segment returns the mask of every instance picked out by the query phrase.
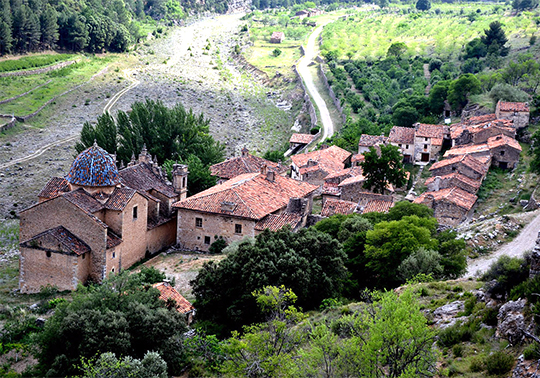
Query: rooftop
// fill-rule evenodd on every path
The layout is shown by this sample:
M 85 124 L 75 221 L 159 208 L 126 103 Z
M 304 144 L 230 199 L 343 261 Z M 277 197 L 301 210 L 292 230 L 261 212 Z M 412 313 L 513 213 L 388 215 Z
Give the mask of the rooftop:
M 109 153 L 95 144 L 93 146 L 80 153 L 75 159 L 72 164 L 66 179 L 69 183 L 77 185 L 95 187 L 104 187 L 117 185 L 120 181 L 116 165 L 115 160 Z
M 390 131 L 388 139 L 389 142 L 401 144 L 406 144 L 413 145 L 414 143 L 415 129 L 410 127 L 393 126 Z
M 519 151 L 523 151 L 518 141 L 503 134 L 495 136 L 494 136 L 488 139 L 487 144 L 490 149 L 496 148 L 498 147 L 505 146 L 513 148 Z
M 43 198 L 49 199 L 54 198 L 64 193 L 69 192 L 70 188 L 69 187 L 69 183 L 64 178 L 56 177 L 52 177 L 49 181 L 41 191 L 38 195 L 38 197 Z
M 156 174 L 148 164 L 144 163 L 140 163 L 135 165 L 124 168 L 119 173 L 121 183 L 130 188 L 144 192 L 154 190 L 169 198 L 174 198 L 178 196 L 171 185 L 170 185 L 160 176 Z
M 312 142 L 316 137 L 315 135 L 309 134 L 293 133 L 289 141 L 289 143 L 302 144 L 308 144 Z
M 174 207 L 178 208 L 240 217 L 258 220 L 287 206 L 290 198 L 302 198 L 314 192 L 318 187 L 305 182 L 299 181 L 270 172 L 268 174 L 258 173 L 250 173 L 241 175 L 180 201 L 175 203 Z M 223 202 L 229 206 L 222 206 Z
M 90 247 L 80 239 L 74 235 L 68 230 L 61 225 L 38 234 L 26 242 L 21 243 L 21 246 L 28 248 L 48 249 L 46 246 L 53 244 L 58 247 L 54 249 L 54 252 L 66 253 L 73 253 L 77 255 L 81 255 L 90 251 Z M 54 239 L 56 243 L 52 243 L 51 239 Z M 40 248 L 43 243 L 45 247 Z
M 414 203 L 422 203 L 426 199 L 432 199 L 436 202 L 442 201 L 451 203 L 467 211 L 469 211 L 474 205 L 478 197 L 461 189 L 456 187 L 444 189 L 437 191 L 429 192 L 425 192 L 420 196 L 414 200 Z
M 162 282 L 151 285 L 155 288 L 159 290 L 160 294 L 159 299 L 160 299 L 166 302 L 169 300 L 173 300 L 176 304 L 177 311 L 183 314 L 186 314 L 195 310 L 194 306 L 186 299 L 172 286 L 167 282 Z
M 507 112 L 529 112 L 529 107 L 528 103 L 524 102 L 507 102 L 499 101 L 497 105 L 500 111 Z
M 357 203 L 353 202 L 334 199 L 325 199 L 321 212 L 321 216 L 325 217 L 329 217 L 336 214 L 341 214 L 345 215 L 352 214 L 357 207 Z
M 489 169 L 490 161 L 490 157 L 475 157 L 468 155 L 460 155 L 450 158 L 444 159 L 433 164 L 429 170 L 432 171 L 444 167 L 456 164 L 462 164 L 466 166 L 474 171 L 485 175 Z
M 298 213 L 284 212 L 278 215 L 274 214 L 270 214 L 265 217 L 256 223 L 255 230 L 262 231 L 268 229 L 271 231 L 277 231 L 281 229 L 287 225 L 290 225 L 293 230 L 299 225 L 302 220 L 302 216 Z
M 345 161 L 351 156 L 351 153 L 337 146 L 333 146 L 326 148 L 301 154 L 291 156 L 292 163 L 300 168 L 307 167 L 310 160 L 310 166 L 315 164 L 320 167 L 315 170 L 321 169 L 325 171 L 329 174 L 335 173 L 343 169 Z
M 461 146 L 457 146 L 453 147 L 444 153 L 444 158 L 462 155 L 477 154 L 489 154 L 490 149 L 487 143 L 481 144 L 469 144 Z
M 469 125 L 475 125 L 487 122 L 496 120 L 497 118 L 495 113 L 491 113 L 493 114 L 489 114 L 483 115 L 470 117 L 469 119 L 463 121 L 462 123 Z
M 447 131 L 448 127 L 443 125 L 439 125 L 427 124 L 417 123 L 413 126 L 415 126 L 415 137 L 425 137 L 438 139 L 442 139 Z
M 358 145 L 361 146 L 365 147 L 369 147 L 374 146 L 378 144 L 383 144 L 387 142 L 388 139 L 389 138 L 383 135 L 374 135 L 362 134 L 360 137 Z
M 425 184 L 428 185 L 432 183 L 438 178 L 442 180 L 457 180 L 462 182 L 476 189 L 479 189 L 481 185 L 482 181 L 480 180 L 475 180 L 459 173 L 457 172 L 453 172 L 455 173 L 447 174 L 448 175 L 430 177 L 430 178 L 426 180 Z
M 241 156 L 229 159 L 223 162 L 211 166 L 210 169 L 212 175 L 223 179 L 230 179 L 242 174 L 260 172 L 262 167 L 266 165 L 268 169 L 279 173 L 285 168 L 273 162 L 250 154 L 246 149 L 244 149 Z

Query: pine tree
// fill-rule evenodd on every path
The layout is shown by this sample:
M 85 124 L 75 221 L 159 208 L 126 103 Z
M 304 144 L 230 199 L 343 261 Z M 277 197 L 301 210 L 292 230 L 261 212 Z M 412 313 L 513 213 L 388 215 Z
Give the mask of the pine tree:
M 40 15 L 41 37 L 41 42 L 44 47 L 49 48 L 53 48 L 55 45 L 59 37 L 58 28 L 58 18 L 56 10 L 49 4 L 44 12 Z
M 483 44 L 487 47 L 491 54 L 494 48 L 489 49 L 495 42 L 498 46 L 498 55 L 503 56 L 508 55 L 509 47 L 504 47 L 508 40 L 502 27 L 502 25 L 499 21 L 495 21 L 489 24 L 489 28 L 484 30 L 485 35 L 481 36 L 481 40 Z
M 3 55 L 10 52 L 11 50 L 12 44 L 11 27 L 4 21 L 0 21 L 0 55 Z

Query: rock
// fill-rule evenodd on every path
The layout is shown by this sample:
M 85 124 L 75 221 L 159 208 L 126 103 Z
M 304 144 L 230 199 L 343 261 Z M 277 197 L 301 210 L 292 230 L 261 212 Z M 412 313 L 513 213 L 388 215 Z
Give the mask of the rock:
M 476 297 L 478 301 L 482 302 L 486 302 L 486 293 L 481 289 L 477 290 L 471 290 L 471 293 Z
M 519 201 L 521 206 L 527 206 L 529 201 L 527 200 L 521 200 Z
M 43 318 L 37 318 L 35 322 L 36 322 L 36 326 L 41 327 L 43 327 L 45 324 L 46 320 Z
M 456 319 L 453 319 L 458 313 L 464 309 L 464 301 L 454 301 L 438 308 L 434 310 L 433 315 L 433 320 L 436 326 L 443 327 L 447 327 L 450 322 L 455 323 Z
M 497 330 L 495 336 L 506 339 L 513 345 L 519 344 L 524 338 L 523 329 L 526 329 L 525 322 L 524 311 L 526 300 L 524 299 L 520 299 L 516 301 L 509 301 L 501 307 L 497 316 L 498 320 Z
M 34 311 L 38 309 L 39 308 L 39 304 L 36 303 L 31 305 L 30 304 L 29 309 L 32 311 Z

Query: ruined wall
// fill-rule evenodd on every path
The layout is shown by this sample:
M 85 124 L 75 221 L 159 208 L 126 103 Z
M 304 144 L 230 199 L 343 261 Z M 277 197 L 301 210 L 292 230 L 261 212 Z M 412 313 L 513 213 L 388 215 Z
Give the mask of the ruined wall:
M 221 215 L 201 213 L 194 211 L 183 209 L 178 209 L 177 238 L 177 244 L 182 248 L 190 250 L 207 251 L 211 244 L 221 236 L 227 243 L 229 243 L 243 239 L 245 237 L 255 237 L 254 226 L 256 221 Z M 242 226 L 242 233 L 235 233 L 235 227 L 236 223 Z M 198 227 L 196 224 L 196 218 L 202 219 L 202 226 Z
M 482 180 L 484 176 L 480 173 L 475 171 L 461 163 L 455 163 L 457 164 L 448 165 L 431 171 L 432 176 L 442 176 L 453 173 L 457 172 L 472 179 L 477 180 Z
M 498 167 L 506 169 L 512 169 L 516 167 L 518 163 L 520 155 L 520 152 L 514 149 L 507 146 L 502 146 L 491 149 L 492 159 L 492 165 Z
M 530 116 L 529 112 L 501 112 L 497 106 L 496 111 L 496 113 L 497 119 L 501 119 L 512 120 L 516 129 L 519 129 L 525 127 L 529 124 Z
M 354 202 L 358 202 L 363 195 L 366 190 L 363 186 L 364 182 L 363 180 L 358 182 L 352 183 L 348 185 L 340 186 L 341 194 L 340 199 L 342 200 Z

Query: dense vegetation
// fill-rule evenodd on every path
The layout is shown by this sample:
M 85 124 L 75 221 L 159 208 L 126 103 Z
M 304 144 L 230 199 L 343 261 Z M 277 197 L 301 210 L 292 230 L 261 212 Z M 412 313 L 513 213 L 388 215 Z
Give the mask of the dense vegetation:
M 100 52 L 104 50 L 115 51 L 126 51 L 129 45 L 141 38 L 141 23 L 156 20 L 171 23 L 184 19 L 188 13 L 210 10 L 222 13 L 227 10 L 227 2 L 218 0 L 205 2 L 170 0 L 151 0 L 143 2 L 142 0 L 102 0 L 90 2 L 48 1 L 16 1 L 2 0 L 0 4 L 0 55 L 12 52 L 26 52 L 59 47 L 74 51 L 83 51 Z
M 118 162 L 126 164 L 131 160 L 132 156 L 138 156 L 144 145 L 159 165 L 164 165 L 169 174 L 174 162 L 184 163 L 189 165 L 188 188 L 190 195 L 199 192 L 215 184 L 215 178 L 210 175 L 209 167 L 223 160 L 224 147 L 209 135 L 209 120 L 204 118 L 202 114 L 196 115 L 187 110 L 179 103 L 172 109 L 167 108 L 162 102 L 158 101 L 147 100 L 146 102 L 135 102 L 130 113 L 119 111 L 115 120 L 109 113 L 99 116 L 96 125 L 91 125 L 88 121 L 83 125 L 80 142 L 75 145 L 78 153 L 93 145 L 94 141 L 111 154 L 116 154 Z

